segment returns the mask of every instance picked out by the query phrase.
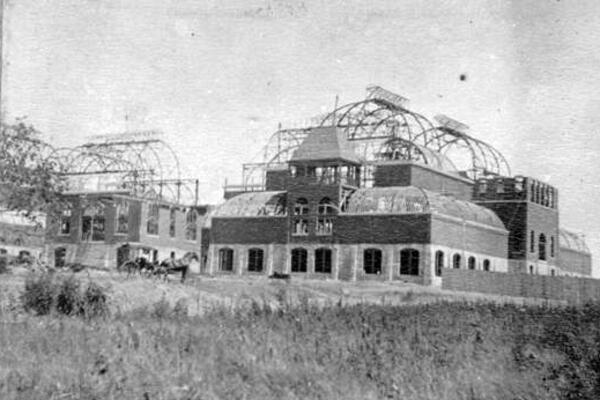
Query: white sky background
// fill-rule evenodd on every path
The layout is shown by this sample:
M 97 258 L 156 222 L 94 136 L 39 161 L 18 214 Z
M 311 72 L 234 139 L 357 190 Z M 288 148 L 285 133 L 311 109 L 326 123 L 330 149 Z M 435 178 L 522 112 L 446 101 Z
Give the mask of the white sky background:
M 241 180 L 241 163 L 251 161 L 280 123 L 299 121 L 332 109 L 336 93 L 342 104 L 363 99 L 366 86 L 374 83 L 411 99 L 411 109 L 430 117 L 441 112 L 471 125 L 472 133 L 504 153 L 514 173 L 536 177 L 560 188 L 561 226 L 585 233 L 597 266 L 600 258 L 600 93 L 600 1 L 585 1 L 430 1 L 242 0 L 212 1 L 164 0 L 5 0 L 5 50 L 4 105 L 8 121 L 24 115 L 56 145 L 77 145 L 92 135 L 140 129 L 161 129 L 186 166 L 187 175 L 203 180 L 203 201 L 218 202 L 226 177 L 232 183 Z

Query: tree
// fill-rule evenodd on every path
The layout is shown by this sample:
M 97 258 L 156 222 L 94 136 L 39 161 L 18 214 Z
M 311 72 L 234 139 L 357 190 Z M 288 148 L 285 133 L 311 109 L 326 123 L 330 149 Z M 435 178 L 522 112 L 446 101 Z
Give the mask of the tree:
M 61 173 L 63 169 L 58 159 L 53 156 L 53 148 L 39 138 L 40 134 L 33 126 L 27 124 L 21 119 L 11 125 L 2 123 L 0 135 L 0 207 L 5 210 L 17 211 L 34 221 L 42 214 L 54 214 L 62 207 L 61 193 L 65 187 L 65 179 Z

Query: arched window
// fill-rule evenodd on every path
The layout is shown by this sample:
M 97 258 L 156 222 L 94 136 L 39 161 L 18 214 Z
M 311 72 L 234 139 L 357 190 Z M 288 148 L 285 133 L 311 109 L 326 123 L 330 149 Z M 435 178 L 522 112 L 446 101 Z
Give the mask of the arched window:
M 104 205 L 99 202 L 95 202 L 84 209 L 81 217 L 82 225 L 82 240 L 101 241 L 105 240 L 105 226 Z
M 554 236 L 551 236 L 550 239 L 550 257 L 555 257 L 555 241 Z
M 468 269 L 473 270 L 477 269 L 476 268 L 476 261 L 475 257 L 471 256 L 468 259 Z
M 319 202 L 318 207 L 318 216 L 317 220 L 316 231 L 317 235 L 331 235 L 333 228 L 333 220 L 326 216 L 333 214 L 335 209 L 332 202 L 329 198 L 325 197 Z
M 381 274 L 382 270 L 382 252 L 378 249 L 371 248 L 364 250 L 363 255 L 363 266 L 365 274 Z
M 291 272 L 303 273 L 307 272 L 307 250 L 303 248 L 296 248 L 292 249 L 291 256 Z
M 127 234 L 129 231 L 128 227 L 129 221 L 129 203 L 126 201 L 119 201 L 116 206 L 116 234 Z
M 532 274 L 533 276 L 534 272 L 534 268 L 532 264 L 531 266 L 530 264 L 529 269 L 530 274 Z
M 419 251 L 414 249 L 403 249 L 400 253 L 400 274 L 407 275 L 419 275 Z
M 173 238 L 176 234 L 176 209 L 172 207 L 169 211 L 169 236 Z
M 304 215 L 308 214 L 309 209 L 308 206 L 308 201 L 304 198 L 298 198 L 294 206 L 294 215 Z
M 538 244 L 538 258 L 541 260 L 546 260 L 546 238 L 544 234 L 540 234 Z
M 551 272 L 551 276 L 555 276 L 556 274 L 554 269 L 552 269 Z
M 195 209 L 189 208 L 186 213 L 185 236 L 186 240 L 195 241 L 197 238 L 197 213 Z
M 530 252 L 535 252 L 535 232 L 532 230 L 531 229 L 530 236 Z
M 325 248 L 320 248 L 315 250 L 315 273 L 331 273 L 332 267 L 332 250 Z
M 233 256 L 234 254 L 232 249 L 228 248 L 221 248 L 219 251 L 219 270 L 222 271 L 226 271 L 230 272 L 233 271 Z
M 159 235 L 159 204 L 149 204 L 147 212 L 147 235 Z
M 453 268 L 458 269 L 461 267 L 461 258 L 460 254 L 457 253 L 453 255 Z
M 484 259 L 483 264 L 483 270 L 486 271 L 490 271 L 490 260 L 486 259 Z
M 264 253 L 262 249 L 257 248 L 253 248 L 248 250 L 248 271 L 253 272 L 262 272 L 263 268 L 263 257 Z
M 442 270 L 444 266 L 444 254 L 443 252 L 438 250 L 435 254 L 435 275 L 437 276 L 441 276 L 442 274 Z
M 335 209 L 333 203 L 330 198 L 326 197 L 324 197 L 319 201 L 318 208 L 318 214 L 321 215 L 327 215 L 334 214 Z

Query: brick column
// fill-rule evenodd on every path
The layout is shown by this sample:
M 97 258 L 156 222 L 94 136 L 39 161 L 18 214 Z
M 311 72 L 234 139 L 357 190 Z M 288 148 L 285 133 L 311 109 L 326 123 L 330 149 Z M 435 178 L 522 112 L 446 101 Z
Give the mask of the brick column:
M 431 245 L 424 245 L 422 249 L 423 258 L 421 261 L 421 265 L 423 280 L 423 284 L 428 286 L 433 284 L 434 268 L 431 251 Z
M 387 272 L 388 275 L 387 278 L 390 282 L 391 281 L 393 280 L 394 272 L 394 247 L 391 245 L 385 249 L 386 254 L 385 258 L 386 262 Z
M 307 246 L 307 275 L 314 275 L 315 273 L 315 252 L 314 254 L 315 249 L 311 246 Z
M 237 270 L 234 272 L 238 275 L 242 275 L 244 270 L 246 254 L 245 249 L 241 246 L 234 246 L 235 250 L 235 251 L 238 255 L 238 257 Z
M 108 269 L 109 267 L 110 269 L 110 253 L 112 249 L 112 246 L 106 246 L 104 257 L 104 267 Z
M 284 258 L 285 262 L 283 273 L 288 274 L 292 273 L 291 272 L 291 247 L 289 243 L 287 243 L 285 247 L 285 249 L 286 253 Z
M 352 248 L 352 266 L 351 281 L 355 281 L 357 280 L 358 260 L 358 247 L 359 246 L 355 245 Z
M 332 266 L 333 268 L 332 273 L 333 271 L 332 277 L 335 281 L 339 279 L 339 266 L 340 250 L 339 245 L 334 245 L 332 257 Z
M 215 270 L 216 270 L 216 261 L 217 263 L 216 256 L 216 250 L 214 245 L 209 245 L 208 257 L 207 264 L 207 269 L 208 275 L 213 275 Z
M 273 244 L 269 244 L 267 248 L 267 264 L 266 262 L 267 267 L 266 270 L 267 276 L 269 276 L 273 274 L 273 269 L 274 267 L 273 262 L 274 256 L 273 258 L 274 252 L 274 246 Z

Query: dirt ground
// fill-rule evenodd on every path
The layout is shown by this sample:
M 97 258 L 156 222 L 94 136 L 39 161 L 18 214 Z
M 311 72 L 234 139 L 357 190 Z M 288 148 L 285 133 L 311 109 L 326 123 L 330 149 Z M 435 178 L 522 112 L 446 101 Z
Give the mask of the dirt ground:
M 139 276 L 128 277 L 124 274 L 94 270 L 87 270 L 74 274 L 84 283 L 88 280 L 92 280 L 108 290 L 110 306 L 113 311 L 125 312 L 142 307 L 150 307 L 163 298 L 172 305 L 181 300 L 187 305 L 189 315 L 199 315 L 218 304 L 233 307 L 248 304 L 253 301 L 266 302 L 275 305 L 283 298 L 293 302 L 305 300 L 322 305 L 343 303 L 348 304 L 364 303 L 409 304 L 437 301 L 483 301 L 529 303 L 541 303 L 541 300 L 517 298 L 484 294 L 446 291 L 441 289 L 400 282 L 380 282 L 372 281 L 350 282 L 327 280 L 292 279 L 288 281 L 275 279 L 269 279 L 263 276 L 222 276 L 218 277 L 192 276 L 182 285 L 174 275 L 165 281 Z M 9 274 L 0 275 L 0 308 L 5 308 L 15 304 L 23 288 L 26 277 L 31 272 L 23 268 L 13 268 Z M 61 275 L 68 275 L 68 272 L 56 272 Z

